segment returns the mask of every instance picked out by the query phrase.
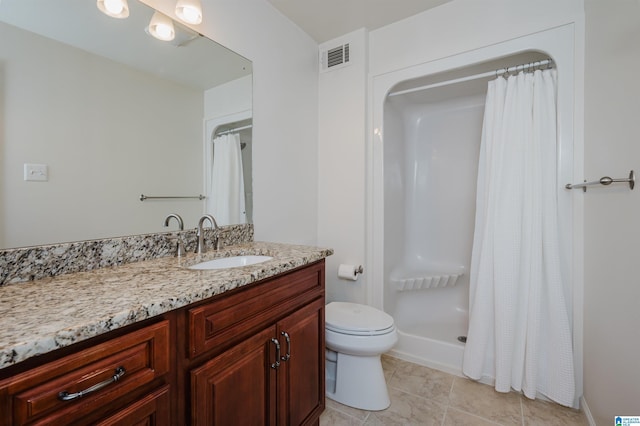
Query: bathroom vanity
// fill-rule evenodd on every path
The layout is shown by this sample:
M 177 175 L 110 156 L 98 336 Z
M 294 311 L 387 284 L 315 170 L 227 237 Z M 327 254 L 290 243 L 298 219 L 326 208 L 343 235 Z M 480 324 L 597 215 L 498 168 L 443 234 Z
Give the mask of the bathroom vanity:
M 101 424 L 211 425 L 252 424 L 288 425 L 317 424 L 324 407 L 324 259 L 332 251 L 308 247 L 261 243 L 247 243 L 223 252 L 184 258 L 165 258 L 12 285 L 0 288 L 0 329 L 6 326 L 0 337 L 0 425 L 53 424 Z M 272 260 L 257 265 L 219 270 L 190 271 L 186 266 L 217 256 L 248 252 L 273 256 Z

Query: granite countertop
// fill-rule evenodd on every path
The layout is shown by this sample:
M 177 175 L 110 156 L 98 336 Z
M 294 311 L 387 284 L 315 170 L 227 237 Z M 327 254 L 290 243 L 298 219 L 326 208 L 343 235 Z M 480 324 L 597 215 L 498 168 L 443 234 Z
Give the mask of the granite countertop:
M 169 257 L 59 276 L 18 284 L 0 287 L 0 369 L 33 357 L 190 304 L 325 258 L 333 253 L 332 249 L 264 242 L 251 242 L 228 247 L 216 252 L 212 251 L 201 255 L 191 254 L 181 258 Z M 218 257 L 234 256 L 243 254 L 273 256 L 271 260 L 255 265 L 218 270 L 189 270 L 188 266 Z

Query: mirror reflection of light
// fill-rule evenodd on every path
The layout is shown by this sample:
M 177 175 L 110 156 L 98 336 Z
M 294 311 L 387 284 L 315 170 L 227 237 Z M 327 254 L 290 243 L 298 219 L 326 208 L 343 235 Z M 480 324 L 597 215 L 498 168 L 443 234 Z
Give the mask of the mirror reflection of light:
M 202 8 L 199 0 L 178 0 L 176 5 L 175 12 L 179 19 L 187 23 L 192 24 L 200 24 L 202 21 Z
M 148 27 L 148 33 L 154 37 L 160 40 L 165 41 L 169 41 L 174 39 L 175 35 L 175 30 L 173 25 L 173 21 L 168 17 L 157 11 L 153 14 L 150 23 Z
M 97 0 L 97 6 L 99 10 L 108 16 L 121 19 L 129 17 L 129 9 L 128 5 L 127 0 Z

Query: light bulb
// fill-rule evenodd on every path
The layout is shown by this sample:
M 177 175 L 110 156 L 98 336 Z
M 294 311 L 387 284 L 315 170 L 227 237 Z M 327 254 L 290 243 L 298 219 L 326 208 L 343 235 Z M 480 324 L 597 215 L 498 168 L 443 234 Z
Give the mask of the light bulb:
M 108 16 L 121 19 L 129 17 L 129 9 L 128 5 L 127 0 L 97 0 L 97 6 L 99 10 Z
M 202 9 L 201 5 L 200 0 L 178 0 L 176 5 L 175 12 L 178 18 L 187 23 L 192 24 L 200 24 L 202 21 Z
M 158 36 L 161 40 L 170 40 L 174 38 L 174 34 L 173 30 L 174 29 L 169 26 L 164 24 L 158 24 L 156 28 L 156 32 Z
M 187 22 L 190 23 L 196 24 L 201 23 L 202 19 L 202 17 L 200 11 L 192 7 L 186 7 L 182 8 L 182 19 Z
M 121 13 L 124 9 L 124 6 L 120 0 L 106 0 L 104 1 L 105 9 L 108 11 L 113 15 L 117 15 Z
M 157 11 L 153 14 L 150 23 L 148 27 L 148 33 L 154 37 L 160 40 L 165 41 L 169 41 L 175 39 L 175 32 L 172 20 L 168 17 Z

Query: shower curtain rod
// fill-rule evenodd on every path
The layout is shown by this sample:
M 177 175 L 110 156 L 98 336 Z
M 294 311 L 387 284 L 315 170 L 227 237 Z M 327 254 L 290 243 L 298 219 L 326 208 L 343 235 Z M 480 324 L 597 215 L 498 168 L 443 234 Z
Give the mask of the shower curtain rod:
M 495 70 L 450 80 L 440 82 L 405 90 L 389 93 L 389 96 L 393 96 L 440 87 L 462 82 L 470 81 L 493 76 L 497 77 L 500 75 L 517 72 L 524 70 L 534 69 L 546 66 L 551 67 L 553 63 L 553 60 L 549 58 L 544 60 L 531 62 L 529 63 Z
M 223 131 L 219 133 L 216 133 L 216 136 L 219 136 L 237 132 L 243 130 L 247 129 L 252 128 L 252 124 L 248 124 L 250 125 L 243 126 L 236 128 L 231 129 Z

